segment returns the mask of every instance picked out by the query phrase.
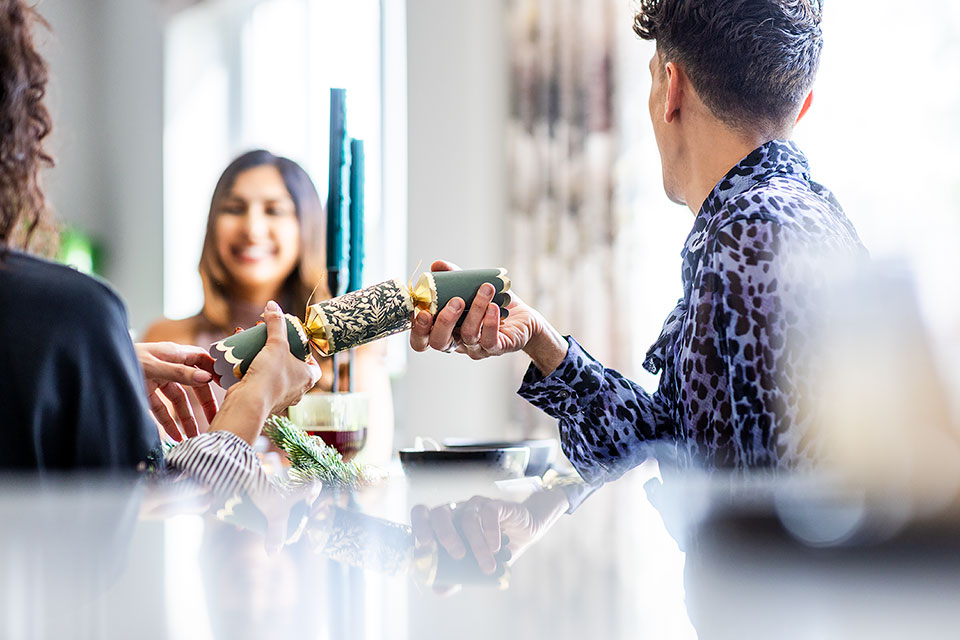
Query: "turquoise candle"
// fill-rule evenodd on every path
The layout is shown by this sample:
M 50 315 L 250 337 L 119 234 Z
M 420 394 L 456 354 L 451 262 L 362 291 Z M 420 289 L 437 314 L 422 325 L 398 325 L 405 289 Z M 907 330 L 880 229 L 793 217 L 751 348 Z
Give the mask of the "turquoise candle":
M 364 256 L 364 217 L 365 201 L 364 197 L 365 169 L 364 144 L 362 140 L 352 139 L 351 143 L 349 229 L 349 279 L 347 288 L 348 292 L 362 289 L 362 276 Z
M 346 89 L 330 89 L 329 181 L 327 208 L 327 279 L 330 295 L 335 297 L 344 293 L 346 262 L 345 244 L 348 224 L 347 213 L 349 193 L 345 192 L 344 173 L 348 171 L 349 153 L 346 135 Z

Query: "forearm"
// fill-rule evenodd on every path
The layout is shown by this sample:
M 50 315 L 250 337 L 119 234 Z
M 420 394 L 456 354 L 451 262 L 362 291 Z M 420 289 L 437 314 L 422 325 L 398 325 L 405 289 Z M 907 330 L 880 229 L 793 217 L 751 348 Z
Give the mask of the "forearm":
M 271 485 L 261 465 L 258 457 L 250 445 L 234 434 L 221 430 L 206 433 L 179 443 L 165 455 L 168 468 L 182 473 L 195 482 L 207 487 L 217 494 L 230 494 L 243 491 L 251 495 L 259 494 L 270 489 Z
M 659 440 L 676 438 L 676 426 L 660 398 L 625 378 L 616 371 L 605 368 L 571 339 L 568 343 L 568 350 L 559 366 L 548 376 L 543 376 L 538 367 L 530 367 L 519 391 L 520 395 L 548 414 L 558 419 L 561 443 L 565 453 L 585 480 L 592 483 L 606 481 L 621 474 L 650 455 Z
M 568 349 L 568 344 L 565 338 L 541 316 L 537 315 L 536 327 L 530 340 L 524 348 L 525 352 L 544 376 L 549 376 L 565 359 Z
M 253 380 L 243 379 L 229 390 L 220 409 L 210 426 L 210 431 L 224 430 L 233 433 L 248 443 L 252 445 L 260 434 L 262 427 L 272 410 L 272 396 L 269 390 L 259 388 Z

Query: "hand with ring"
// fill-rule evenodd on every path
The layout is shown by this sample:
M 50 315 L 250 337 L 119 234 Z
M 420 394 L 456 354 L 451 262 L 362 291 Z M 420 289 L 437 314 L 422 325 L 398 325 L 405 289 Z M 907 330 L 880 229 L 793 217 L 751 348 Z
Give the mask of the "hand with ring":
M 425 312 L 418 313 L 411 331 L 410 344 L 415 351 L 421 352 L 431 349 L 446 352 L 456 351 L 478 360 L 526 349 L 536 339 L 549 333 L 551 338 L 556 338 L 560 335 L 548 325 L 540 314 L 511 292 L 511 302 L 507 307 L 509 314 L 507 318 L 501 320 L 499 307 L 492 302 L 496 292 L 493 286 L 488 283 L 481 286 L 461 326 L 456 326 L 464 307 L 464 300 L 455 297 L 434 317 Z M 455 264 L 438 260 L 431 265 L 431 271 L 447 271 L 460 269 Z

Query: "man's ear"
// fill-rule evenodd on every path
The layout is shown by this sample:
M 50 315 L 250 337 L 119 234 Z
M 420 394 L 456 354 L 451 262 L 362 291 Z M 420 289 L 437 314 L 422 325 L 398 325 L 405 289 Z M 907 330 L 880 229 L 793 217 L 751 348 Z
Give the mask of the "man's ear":
M 674 117 L 679 112 L 682 95 L 681 84 L 685 77 L 680 68 L 673 62 L 668 62 L 665 67 L 666 79 L 665 103 L 664 108 L 664 121 L 669 124 L 673 122 Z
M 802 118 L 806 115 L 812 104 L 813 98 L 813 91 L 811 90 L 808 94 L 804 101 L 803 105 L 797 118 L 796 123 L 799 123 Z

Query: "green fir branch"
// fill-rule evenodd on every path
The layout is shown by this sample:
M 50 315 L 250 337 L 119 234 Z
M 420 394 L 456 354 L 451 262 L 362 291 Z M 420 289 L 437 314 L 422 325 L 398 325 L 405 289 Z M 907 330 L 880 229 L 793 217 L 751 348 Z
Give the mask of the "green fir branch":
M 291 464 L 289 475 L 292 484 L 308 484 L 318 481 L 325 486 L 348 488 L 359 488 L 373 483 L 371 475 L 366 467 L 353 461 L 344 462 L 340 453 L 333 447 L 328 445 L 319 437 L 310 435 L 301 429 L 286 417 L 272 415 L 265 424 L 263 432 L 274 445 L 285 452 Z

